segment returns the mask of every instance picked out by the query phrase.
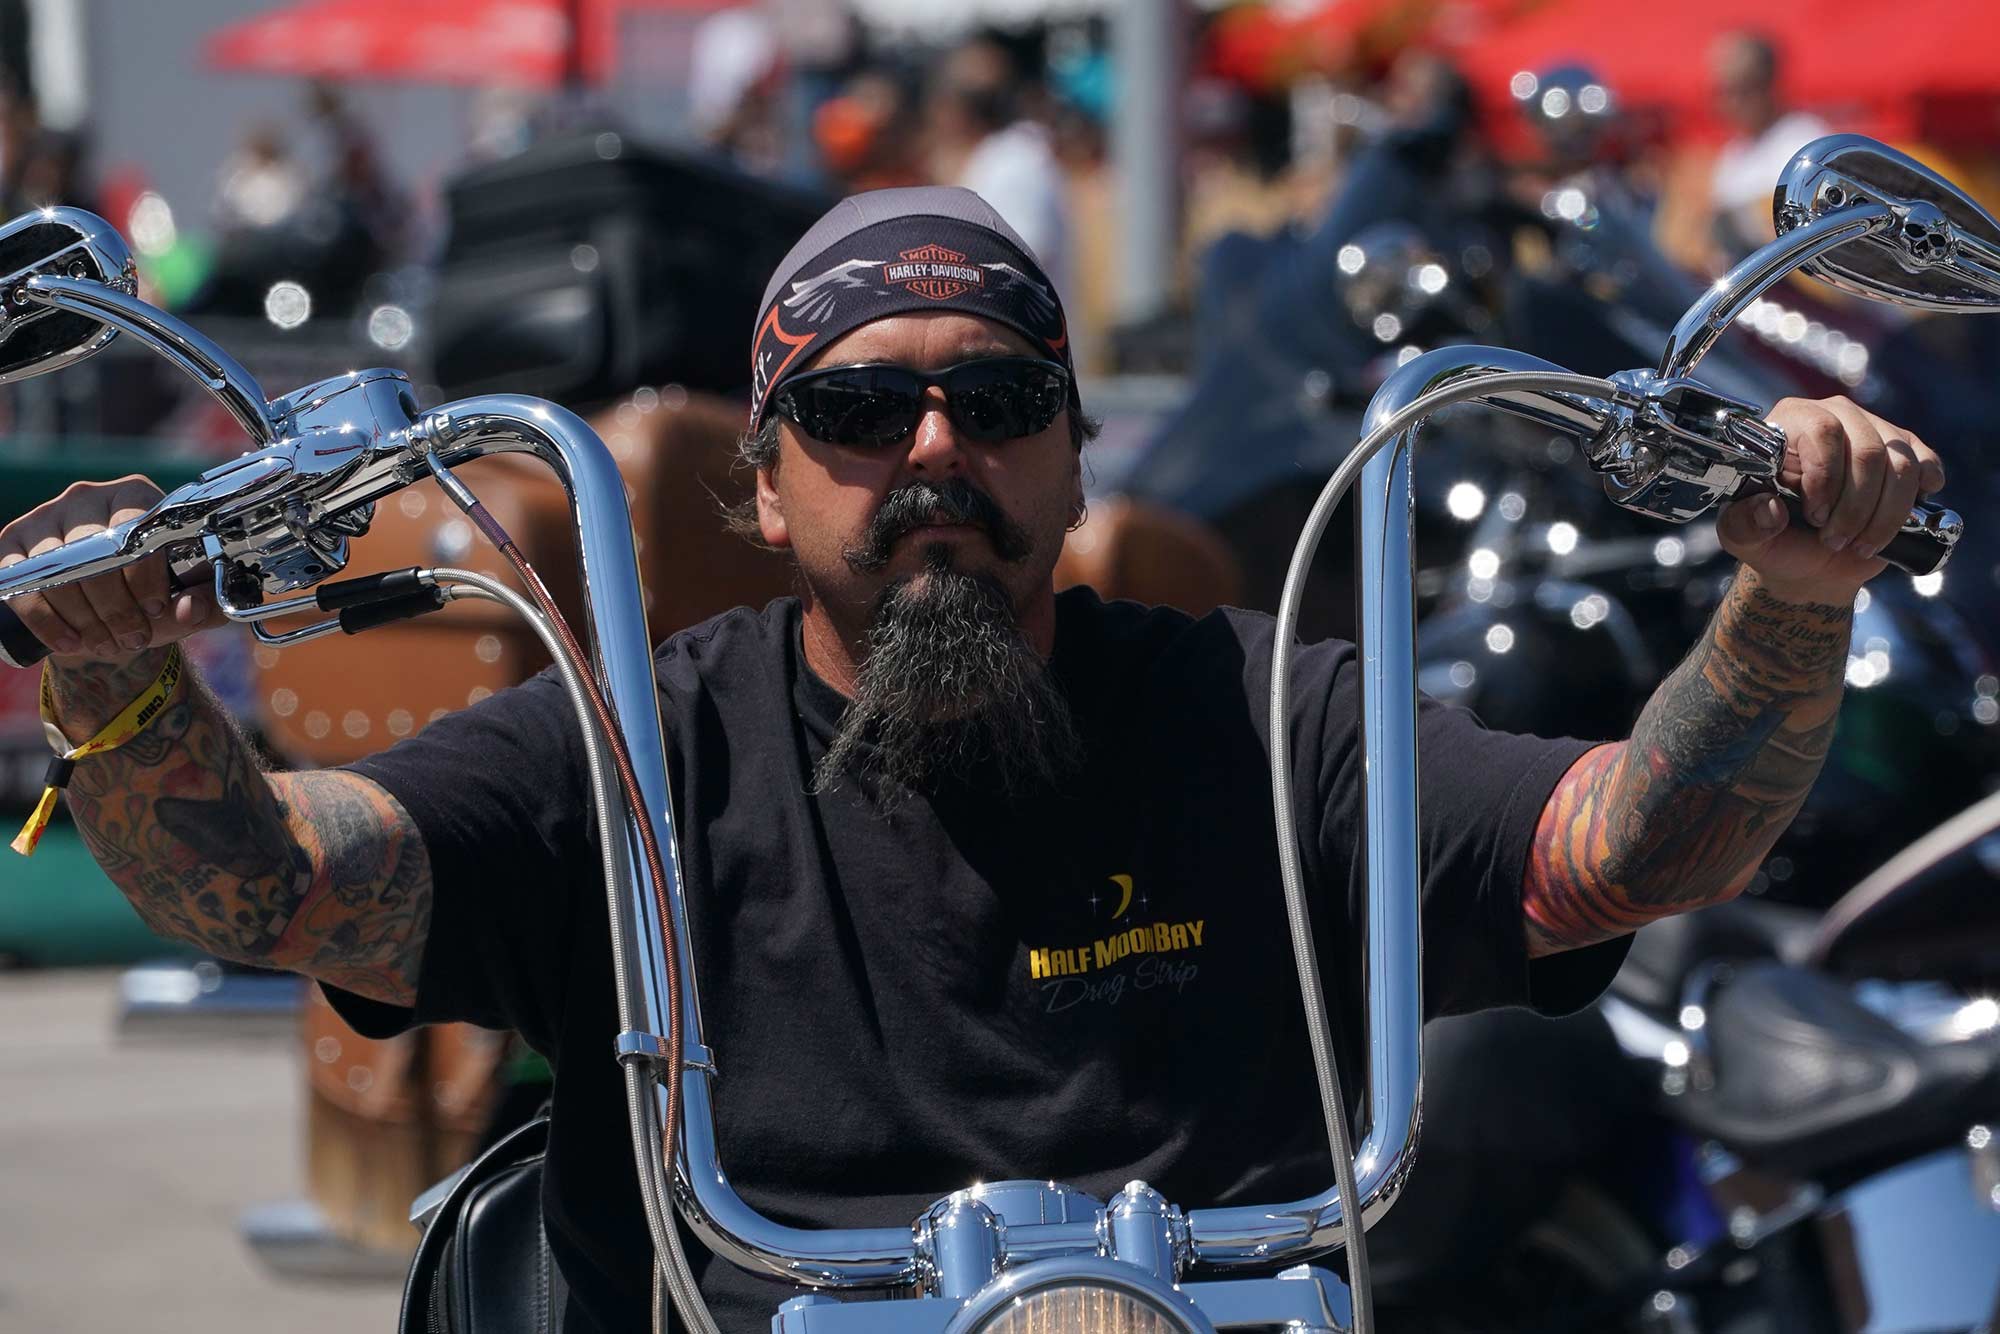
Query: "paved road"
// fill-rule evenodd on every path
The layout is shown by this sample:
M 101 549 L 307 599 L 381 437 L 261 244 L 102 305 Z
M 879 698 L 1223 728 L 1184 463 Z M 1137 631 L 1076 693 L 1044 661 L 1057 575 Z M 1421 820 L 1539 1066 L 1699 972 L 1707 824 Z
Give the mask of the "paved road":
M 302 1179 L 301 1081 L 294 1046 L 277 1039 L 165 1039 L 118 1042 L 114 1032 L 115 973 L 0 974 L 0 1330 L 39 1334 L 117 1334 L 158 1329 L 208 1334 L 391 1334 L 399 1297 L 391 1283 L 309 1284 L 277 1279 L 260 1266 L 236 1234 L 237 1217 L 245 1207 L 300 1194 Z

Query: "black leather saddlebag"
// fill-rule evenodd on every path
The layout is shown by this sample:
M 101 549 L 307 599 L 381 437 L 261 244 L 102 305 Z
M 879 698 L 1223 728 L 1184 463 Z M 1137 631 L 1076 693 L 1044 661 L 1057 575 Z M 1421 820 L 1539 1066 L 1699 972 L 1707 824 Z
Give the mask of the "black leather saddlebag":
M 408 1275 L 399 1324 L 401 1334 L 561 1334 L 568 1290 L 547 1246 L 540 1196 L 548 1120 L 540 1116 L 506 1136 L 460 1172 L 420 1198 L 418 1208 L 425 1230 Z

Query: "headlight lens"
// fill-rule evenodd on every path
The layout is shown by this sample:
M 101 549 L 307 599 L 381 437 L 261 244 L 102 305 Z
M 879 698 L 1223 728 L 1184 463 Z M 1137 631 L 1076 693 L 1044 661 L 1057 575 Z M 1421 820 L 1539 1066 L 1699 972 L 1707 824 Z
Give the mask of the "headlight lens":
M 1216 1334 L 1214 1327 L 1191 1298 L 1153 1274 L 1106 1257 L 1079 1254 L 1038 1260 L 1005 1270 L 972 1296 L 946 1326 L 943 1334 Z
M 978 1334 L 1185 1334 L 1189 1326 L 1165 1314 L 1149 1302 L 1117 1289 L 1085 1284 L 1045 1288 L 1015 1299 L 978 1327 Z

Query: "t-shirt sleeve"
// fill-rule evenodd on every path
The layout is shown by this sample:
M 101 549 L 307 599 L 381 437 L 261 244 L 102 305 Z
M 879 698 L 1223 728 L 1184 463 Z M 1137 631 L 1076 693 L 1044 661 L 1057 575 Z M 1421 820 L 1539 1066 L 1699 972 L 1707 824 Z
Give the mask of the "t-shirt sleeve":
M 1529 1006 L 1547 1015 L 1567 1014 L 1590 1003 L 1609 984 L 1629 947 L 1627 938 L 1533 961 L 1528 958 L 1522 889 L 1529 851 L 1545 802 L 1562 776 L 1594 743 L 1491 731 L 1468 710 L 1422 697 L 1417 720 L 1425 1006 L 1429 1018 L 1501 1006 Z M 1316 782 L 1318 829 L 1316 882 L 1346 888 L 1349 917 L 1357 920 L 1365 905 L 1365 874 L 1361 863 L 1363 755 L 1359 733 L 1359 663 L 1352 646 L 1334 643 L 1309 647 L 1294 660 L 1295 736 L 1320 736 L 1318 756 L 1299 755 L 1295 782 Z
M 1469 710 L 1425 698 L 1419 716 L 1419 788 L 1424 871 L 1423 906 L 1426 1005 L 1433 1016 L 1505 1005 L 1525 1005 L 1551 1017 L 1571 1013 L 1591 1003 L 1609 984 L 1629 950 L 1630 936 L 1538 959 L 1529 958 L 1522 892 L 1533 838 L 1549 796 L 1569 768 L 1596 743 L 1507 733 L 1489 729 Z
M 386 1037 L 418 1024 L 463 1021 L 494 1029 L 518 1029 L 536 1047 L 547 1051 L 560 1020 L 564 975 L 578 894 L 594 890 L 594 828 L 582 742 L 561 680 L 552 670 L 433 723 L 417 736 L 347 767 L 383 786 L 411 815 L 428 855 L 435 892 L 413 1008 L 386 1005 L 322 984 L 328 999 L 345 1020 L 364 1036 Z

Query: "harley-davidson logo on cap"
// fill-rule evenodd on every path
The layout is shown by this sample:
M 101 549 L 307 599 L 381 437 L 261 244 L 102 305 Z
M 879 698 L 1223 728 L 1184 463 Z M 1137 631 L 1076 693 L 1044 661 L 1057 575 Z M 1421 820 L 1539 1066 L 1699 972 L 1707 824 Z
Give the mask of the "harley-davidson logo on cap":
M 934 300 L 946 300 L 984 285 L 985 273 L 979 266 L 966 264 L 967 254 L 932 243 L 899 252 L 901 262 L 883 265 L 884 284 L 900 284 L 911 291 Z

